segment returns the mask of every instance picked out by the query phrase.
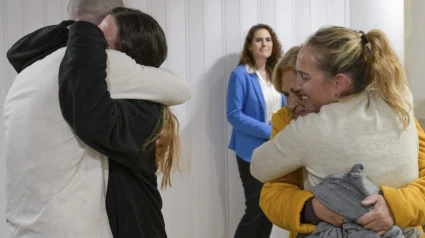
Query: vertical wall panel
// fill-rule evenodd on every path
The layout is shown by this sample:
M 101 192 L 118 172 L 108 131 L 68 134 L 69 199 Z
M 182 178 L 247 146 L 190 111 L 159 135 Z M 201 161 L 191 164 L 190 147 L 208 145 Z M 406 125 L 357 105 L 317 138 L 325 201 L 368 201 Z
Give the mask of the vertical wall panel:
M 340 2 L 344 3 L 342 1 L 332 0 L 327 0 L 326 4 L 327 12 L 328 12 L 327 16 L 327 20 L 326 24 L 329 25 L 335 25 L 334 22 L 335 22 L 336 14 L 336 6 L 337 8 L 336 2 Z
M 408 0 L 404 3 L 406 8 L 405 15 L 406 24 L 405 33 L 406 33 L 405 38 L 406 42 L 405 47 L 406 52 L 405 57 L 405 67 L 407 76 L 414 98 L 415 106 L 414 111 L 416 116 L 421 124 L 422 128 L 425 128 L 425 83 L 423 75 L 423 71 L 425 59 L 425 48 L 423 44 L 425 36 L 425 29 L 423 26 L 423 22 L 425 22 L 425 17 L 424 13 L 425 7 L 425 1 Z
M 402 62 L 404 59 L 404 31 L 403 33 L 404 25 L 404 15 L 403 8 L 404 10 L 403 0 L 392 0 L 390 5 L 388 1 L 382 0 L 369 1 L 367 0 L 357 0 L 355 1 L 351 1 L 350 10 L 351 8 L 351 28 L 358 30 L 362 30 L 367 33 L 370 30 L 376 28 L 381 30 L 386 34 Z M 380 11 L 375 10 L 380 8 Z
M 311 1 L 309 0 L 298 0 L 294 2 L 295 4 L 295 40 L 296 44 L 299 44 L 305 42 L 305 41 L 309 35 L 310 35 L 312 26 L 311 25 L 312 12 L 311 7 Z
M 327 9 L 328 13 L 327 18 L 327 25 L 331 25 L 344 26 L 349 27 L 347 20 L 350 16 L 346 16 L 346 1 L 334 0 L 327 0 Z
M 281 0 L 276 2 L 276 26 L 275 30 L 282 44 L 282 47 L 284 51 L 288 50 L 291 47 L 297 44 L 296 40 L 295 29 L 295 0 Z
M 168 58 L 161 67 L 167 68 L 183 77 L 189 84 L 192 90 L 192 99 L 187 103 L 171 108 L 179 119 L 181 137 L 184 154 L 180 169 L 183 172 L 173 171 L 171 188 L 161 192 L 163 199 L 163 210 L 167 231 L 170 238 L 229 238 L 233 236 L 245 208 L 243 191 L 236 162 L 235 153 L 227 148 L 232 128 L 226 121 L 226 92 L 229 76 L 237 65 L 246 34 L 251 26 L 260 23 L 266 23 L 276 31 L 284 50 L 301 43 L 314 31 L 324 25 L 340 25 L 367 30 L 373 27 L 383 29 L 389 36 L 391 42 L 401 55 L 403 47 L 403 27 L 399 21 L 403 7 L 400 0 L 391 1 L 377 0 L 372 2 L 364 0 L 191 0 L 124 0 L 126 6 L 137 8 L 152 15 L 162 27 L 166 35 L 169 49 Z M 5 95 L 16 74 L 4 57 L 6 50 L 23 35 L 47 24 L 55 24 L 69 17 L 66 10 L 69 0 L 0 0 L 0 55 L 0 103 L 2 112 Z M 0 119 L 0 214 L 4 214 L 4 130 L 3 115 Z M 286 237 L 286 232 L 274 228 L 271 238 Z M 4 219 L 0 224 L 0 238 L 4 232 Z M 419 87 L 420 82 L 414 81 L 415 87 Z M 395 26 L 395 30 L 388 31 Z
M 6 46 L 7 51 L 18 39 L 24 35 L 24 25 L 23 8 L 22 1 L 18 0 L 2 0 L 5 1 L 5 12 L 2 14 L 6 24 L 4 26 Z M 6 81 L 7 88 L 9 88 L 16 74 L 15 70 L 7 62 L 6 71 L 7 75 L 6 76 Z
M 311 3 L 311 27 L 310 31 L 308 35 L 314 32 L 318 29 L 323 26 L 328 25 L 328 19 L 334 14 L 330 14 L 334 11 L 328 11 L 328 1 L 330 0 L 312 0 Z
M 337 25 L 338 26 L 348 26 L 346 22 L 347 17 L 345 15 L 345 2 L 337 0 L 316 0 L 311 2 L 311 33 L 313 33 L 323 26 Z
M 133 7 L 131 6 L 133 1 L 133 0 L 123 0 L 124 6 L 127 7 Z
M 44 7 L 43 0 L 23 0 L 23 5 L 24 5 L 23 9 L 24 23 L 23 22 L 24 30 L 24 34 L 27 34 L 34 31 L 35 30 L 40 28 L 45 25 L 44 18 Z
M 128 0 L 128 6 L 134 8 L 138 9 L 144 12 L 149 12 L 149 0 Z
M 69 15 L 67 11 L 67 7 L 68 7 L 69 0 L 64 0 L 60 1 L 62 2 L 62 18 L 65 20 L 69 20 L 69 16 L 67 15 Z
M 274 29 L 275 31 L 276 25 L 276 9 L 277 1 L 273 0 L 256 0 L 258 1 L 258 5 L 260 12 L 258 19 L 259 17 L 259 23 L 263 23 L 268 25 Z
M 168 36 L 167 27 L 167 9 L 166 4 L 167 0 L 151 0 L 149 4 L 149 14 L 156 19 L 161 26 L 167 38 L 167 42 L 169 46 L 171 43 L 170 39 L 171 40 Z M 167 60 L 160 66 L 166 68 L 168 67 L 168 62 Z
M 6 54 L 6 32 L 5 25 L 7 24 L 6 19 L 5 11 L 5 7 L 6 1 L 2 0 L 0 2 L 0 114 L 0 176 L 0 217 L 4 217 L 5 211 L 5 203 L 6 199 L 5 192 L 5 181 L 6 175 L 4 153 L 4 146 L 5 140 L 4 136 L 5 128 L 4 130 L 3 110 L 4 102 L 8 88 L 9 88 L 7 78 L 6 65 L 8 64 L 5 56 Z M 5 229 L 5 219 L 0 219 L 0 236 L 3 236 Z
M 225 116 L 225 95 L 224 91 L 226 83 L 224 72 L 224 65 L 225 61 L 223 56 L 224 52 L 223 19 L 222 2 L 215 0 L 204 0 L 204 21 L 205 63 L 205 73 L 201 83 L 202 87 L 208 91 L 209 97 L 206 99 L 204 108 L 207 104 L 209 109 L 206 117 L 208 118 L 206 126 L 210 145 L 210 152 L 208 158 L 210 164 L 211 176 L 210 180 L 211 194 L 211 233 L 210 238 L 226 238 L 227 219 L 225 210 L 226 206 L 220 206 L 220 204 L 226 204 L 226 189 L 225 185 L 226 181 L 223 175 L 226 167 L 225 151 L 226 147 L 223 142 L 227 140 L 227 135 L 224 129 L 226 125 Z
M 188 0 L 187 10 L 188 20 L 188 44 L 190 48 L 189 55 L 189 74 L 192 91 L 192 98 L 190 102 L 191 108 L 193 110 L 191 115 L 192 149 L 191 157 L 192 163 L 191 175 L 195 178 L 192 189 L 193 203 L 193 219 L 194 217 L 193 237 L 211 237 L 215 234 L 211 226 L 212 215 L 206 216 L 206 214 L 212 214 L 212 197 L 211 184 L 212 176 L 211 163 L 215 161 L 211 161 L 211 140 L 209 126 L 211 119 L 209 115 L 210 98 L 209 79 L 205 77 L 205 37 L 204 0 Z
M 244 1 L 240 1 L 240 16 L 241 36 L 242 43 L 250 28 L 254 25 L 258 24 L 259 18 L 258 16 L 260 11 L 257 0 L 242 0 Z
M 345 26 L 350 28 L 351 26 L 351 0 L 346 0 L 344 1 L 345 9 Z
M 52 0 L 43 0 L 44 8 L 46 14 L 44 14 L 45 23 L 43 24 L 48 25 L 52 25 L 60 23 L 63 19 L 67 17 L 67 15 L 64 16 L 63 13 L 62 9 L 65 9 L 66 9 L 66 6 L 62 8 L 63 4 L 62 1 Z
M 244 39 L 241 33 L 242 30 L 241 25 L 240 5 L 246 1 L 236 0 L 224 0 L 223 4 L 224 12 L 224 42 L 225 46 L 224 59 L 224 64 L 225 70 L 224 74 L 225 78 L 225 86 L 223 89 L 225 94 L 227 94 L 226 90 L 229 77 L 231 73 L 237 66 Z M 227 193 L 226 212 L 228 223 L 227 237 L 233 237 L 235 231 L 238 223 L 243 213 L 244 205 L 243 201 L 244 197 L 243 193 L 242 184 L 238 175 L 238 171 L 235 154 L 232 150 L 225 149 L 226 156 L 226 189 Z M 226 129 L 227 139 L 223 142 L 226 149 L 227 148 L 232 128 L 225 118 L 226 124 L 225 131 Z
M 165 192 L 164 200 L 170 202 L 168 207 L 165 205 L 163 210 L 165 215 L 167 230 L 170 237 L 192 237 L 193 220 L 192 216 L 193 204 L 191 181 L 191 177 L 185 176 L 181 177 L 177 174 L 173 174 L 173 188 Z M 177 1 L 166 1 L 166 24 L 168 45 L 169 49 L 168 56 L 168 68 L 177 73 L 187 80 L 191 80 L 188 73 L 188 55 L 187 22 L 186 0 L 179 0 Z M 181 134 L 182 144 L 185 150 L 186 155 L 190 157 L 191 143 L 191 129 L 189 120 L 190 106 L 187 102 L 185 105 L 174 108 L 174 112 L 179 119 L 181 128 Z M 190 167 L 190 173 L 194 169 Z M 185 214 L 183 218 L 181 214 Z
M 347 16 L 346 12 L 347 4 L 349 7 L 349 0 L 342 1 L 338 0 L 333 0 L 334 8 L 334 23 L 332 24 L 337 25 L 339 25 L 347 27 L 349 27 L 349 17 L 350 19 L 349 13 Z

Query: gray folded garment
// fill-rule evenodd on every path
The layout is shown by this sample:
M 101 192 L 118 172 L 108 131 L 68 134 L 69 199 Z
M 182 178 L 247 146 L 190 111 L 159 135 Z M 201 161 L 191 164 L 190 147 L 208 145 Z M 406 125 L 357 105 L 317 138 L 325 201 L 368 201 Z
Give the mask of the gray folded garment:
M 337 227 L 325 222 L 320 222 L 313 233 L 307 235 L 303 234 L 299 234 L 297 238 L 313 237 L 316 238 L 369 238 L 401 238 L 403 237 L 412 238 L 421 237 L 421 232 L 417 228 L 411 227 L 402 229 L 395 225 L 388 230 L 381 236 L 374 232 L 369 231 L 354 222 L 363 215 L 372 210 L 372 206 L 365 207 L 361 205 L 361 201 L 368 196 L 374 194 L 382 194 L 379 187 L 367 179 L 363 173 L 363 165 L 355 164 L 349 173 L 340 175 L 333 175 L 326 177 L 322 183 L 314 187 L 311 191 L 318 200 L 326 207 L 343 216 L 344 220 L 343 226 Z

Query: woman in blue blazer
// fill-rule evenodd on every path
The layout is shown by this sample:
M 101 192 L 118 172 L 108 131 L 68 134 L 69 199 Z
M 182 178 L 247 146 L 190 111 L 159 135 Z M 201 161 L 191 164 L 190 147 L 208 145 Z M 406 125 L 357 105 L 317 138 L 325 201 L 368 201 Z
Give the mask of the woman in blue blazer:
M 263 184 L 252 176 L 250 172 L 250 163 L 253 150 L 260 146 L 271 137 L 271 115 L 282 107 L 286 105 L 285 97 L 274 89 L 271 79 L 273 68 L 282 54 L 281 45 L 275 33 L 268 25 L 259 24 L 252 27 L 249 31 L 245 41 L 238 67 L 232 73 L 228 84 L 227 101 L 227 118 L 229 122 L 233 127 L 229 148 L 235 151 L 240 175 L 243 184 L 246 202 L 246 208 L 245 213 L 240 222 L 235 234 L 235 238 L 250 238 L 269 237 L 272 229 L 272 224 L 266 217 L 259 206 L 259 200 L 261 189 Z

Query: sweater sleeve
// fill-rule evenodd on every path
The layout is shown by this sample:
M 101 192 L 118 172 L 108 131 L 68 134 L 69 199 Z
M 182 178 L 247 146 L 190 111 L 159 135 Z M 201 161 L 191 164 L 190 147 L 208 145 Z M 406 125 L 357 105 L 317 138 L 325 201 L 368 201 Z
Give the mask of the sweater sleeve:
M 265 214 L 272 223 L 286 230 L 297 233 L 302 233 L 306 234 L 314 231 L 315 226 L 310 224 L 301 224 L 301 213 L 305 203 L 310 198 L 314 195 L 309 191 L 303 190 L 303 180 L 302 169 L 297 169 L 297 170 L 285 176 L 267 183 L 263 186 L 260 198 L 260 206 Z M 289 111 L 286 106 L 272 116 L 272 122 L 273 126 L 272 135 L 272 139 L 289 124 L 291 119 Z
M 25 36 L 19 40 L 9 49 L 7 53 L 7 57 L 9 61 L 16 71 L 19 73 L 29 66 L 37 61 L 42 59 L 48 55 L 61 48 L 66 46 L 68 38 L 68 31 L 67 26 L 75 22 L 73 21 L 64 21 L 57 25 L 47 26 L 37 30 Z
M 187 101 L 191 98 L 191 91 L 186 81 L 178 75 L 168 70 L 154 67 L 140 65 L 124 53 L 112 50 L 106 50 L 111 64 L 107 65 L 113 79 L 117 81 L 109 83 L 121 84 L 118 91 L 111 91 L 112 98 L 139 99 L 160 103 L 167 106 L 173 106 L 181 104 Z M 7 58 L 16 71 L 19 73 L 34 63 L 44 58 L 57 50 L 66 46 L 68 39 L 69 31 L 67 27 L 76 21 L 64 21 L 57 25 L 47 26 L 39 29 L 25 36 L 15 43 L 7 52 Z M 132 81 L 130 82 L 122 80 L 124 74 L 132 76 Z
M 284 176 L 304 166 L 304 160 L 306 156 L 306 151 L 309 151 L 309 143 L 305 141 L 305 138 L 309 138 L 300 127 L 307 126 L 304 122 L 299 123 L 298 119 L 296 121 L 279 133 L 271 140 L 265 143 L 253 151 L 250 169 L 253 176 L 262 182 L 270 181 Z
M 168 106 L 172 106 L 184 103 L 189 100 L 191 96 L 191 92 L 187 82 L 180 76 L 166 69 L 151 67 L 137 64 L 134 60 L 122 52 L 107 49 L 108 59 L 108 65 L 107 72 L 109 81 L 108 82 L 109 89 L 113 98 L 120 99 L 140 99 L 159 103 Z
M 143 100 L 153 101 L 167 106 L 173 106 L 182 104 L 188 101 L 191 97 L 191 92 L 189 86 L 185 80 L 175 73 L 170 71 L 166 69 L 156 68 L 148 66 L 141 66 L 142 70 L 138 73 L 138 77 L 140 82 L 133 90 L 139 90 L 135 92 L 139 95 L 142 91 L 146 95 Z
M 271 135 L 271 126 L 264 122 L 262 122 L 251 117 L 246 115 L 243 111 L 245 87 L 242 80 L 241 76 L 237 73 L 233 72 L 230 77 L 228 85 L 227 102 L 227 117 L 230 124 L 237 129 L 250 136 L 265 139 L 270 139 Z
M 417 129 L 419 138 L 419 153 L 418 157 L 419 173 L 419 178 L 403 188 L 396 189 L 385 186 L 381 186 L 384 196 L 394 215 L 396 224 L 401 227 L 408 227 L 419 226 L 425 224 L 425 134 L 418 121 L 415 119 Z
M 141 106 L 135 100 L 112 99 L 108 90 L 106 82 L 106 64 L 107 56 L 105 50 L 107 44 L 102 32 L 96 25 L 81 21 L 73 24 L 70 28 L 68 46 L 60 67 L 59 76 L 59 98 L 62 115 L 80 139 L 93 148 L 118 163 L 130 168 L 134 168 L 142 151 L 142 144 L 134 138 L 145 137 L 145 135 L 138 135 L 138 127 L 154 116 L 147 111 L 140 110 Z M 152 125 L 145 125 L 146 128 Z
M 281 178 L 265 183 L 262 189 L 260 199 L 260 206 L 267 217 L 272 223 L 284 229 L 292 232 L 305 234 L 313 232 L 316 226 L 309 224 L 301 224 L 301 214 L 304 204 L 314 195 L 309 191 L 299 189 L 302 181 L 302 169 L 297 169 L 297 170 Z

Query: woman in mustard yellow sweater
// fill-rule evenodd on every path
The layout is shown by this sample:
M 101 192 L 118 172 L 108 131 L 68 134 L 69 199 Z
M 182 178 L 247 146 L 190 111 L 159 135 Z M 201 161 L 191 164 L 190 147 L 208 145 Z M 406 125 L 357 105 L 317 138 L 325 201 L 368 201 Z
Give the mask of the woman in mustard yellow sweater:
M 262 190 L 260 201 L 260 205 L 267 217 L 276 225 L 291 232 L 290 237 L 296 237 L 297 232 L 307 234 L 315 230 L 315 225 L 307 223 L 304 216 L 307 203 L 313 205 L 315 216 L 334 225 L 338 225 L 342 223 L 342 218 L 325 207 L 313 198 L 313 194 L 309 191 L 303 189 L 303 169 L 299 169 L 281 178 L 266 183 Z M 408 227 L 419 226 L 425 223 L 425 133 L 416 119 L 416 126 L 418 131 L 419 141 L 419 154 L 418 156 L 419 178 L 407 186 L 402 188 L 396 189 L 384 186 L 380 186 L 384 194 L 385 201 L 379 201 L 379 196 L 367 197 L 368 203 L 374 203 L 379 202 L 387 205 L 390 216 L 384 217 L 379 217 L 380 214 L 389 214 L 379 211 L 373 211 L 358 220 L 359 223 L 364 225 L 368 229 L 373 229 L 377 226 L 383 224 L 376 224 L 378 220 L 384 223 L 387 218 L 400 227 Z M 303 105 L 302 99 L 298 93 L 302 88 L 301 84 L 297 82 L 295 67 L 296 58 L 300 47 L 292 47 L 285 55 L 276 67 L 273 76 L 273 82 L 276 89 L 287 97 L 287 107 L 283 108 L 273 115 L 272 120 L 272 138 L 289 124 L 291 120 L 306 114 Z M 375 224 L 367 220 L 369 219 L 376 219 Z

